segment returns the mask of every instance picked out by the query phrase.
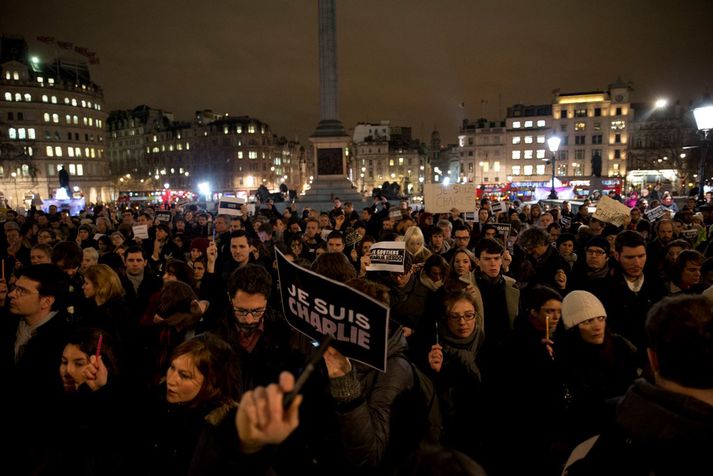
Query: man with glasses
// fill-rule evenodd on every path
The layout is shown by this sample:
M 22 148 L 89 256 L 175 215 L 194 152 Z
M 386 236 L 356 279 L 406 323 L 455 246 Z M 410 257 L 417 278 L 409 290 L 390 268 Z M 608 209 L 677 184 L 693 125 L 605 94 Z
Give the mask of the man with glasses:
M 15 459 L 10 464 L 30 465 L 34 463 L 28 453 L 51 443 L 53 423 L 58 413 L 57 405 L 61 400 L 63 391 L 58 370 L 68 326 L 66 313 L 67 277 L 56 265 L 40 264 L 21 268 L 16 284 L 8 292 L 9 307 L 0 311 L 0 370 L 3 376 L 3 393 L 6 400 L 4 424 L 12 436 L 10 444 L 13 448 L 8 452 Z M 18 467 L 6 470 L 8 474 L 25 474 Z
M 584 247 L 585 253 L 585 259 L 583 263 L 579 260 L 575 265 L 572 278 L 572 289 L 584 290 L 590 292 L 600 300 L 603 300 L 607 291 L 611 277 L 611 269 L 609 264 L 610 244 L 608 240 L 601 236 L 595 236 L 590 239 Z
M 469 243 L 471 239 L 471 233 L 469 229 L 463 225 L 457 225 L 453 232 L 454 246 L 442 255 L 446 261 L 450 262 L 455 252 L 462 248 L 468 248 Z
M 272 288 L 272 278 L 263 266 L 247 264 L 232 272 L 228 282 L 228 290 L 229 306 L 219 321 L 217 333 L 231 344 L 239 359 L 242 384 L 241 391 L 247 391 L 259 385 L 266 385 L 276 380 L 282 370 L 298 371 L 296 367 L 304 362 L 303 356 L 290 350 L 289 341 L 292 333 L 285 320 L 269 307 L 268 302 Z

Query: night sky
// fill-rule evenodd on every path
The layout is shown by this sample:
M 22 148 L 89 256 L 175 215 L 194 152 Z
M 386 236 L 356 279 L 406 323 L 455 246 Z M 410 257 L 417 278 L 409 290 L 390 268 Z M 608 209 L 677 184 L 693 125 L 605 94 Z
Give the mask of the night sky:
M 687 103 L 713 87 L 713 33 L 701 20 L 713 18 L 713 3 L 709 0 L 652 1 L 634 0 L 503 0 L 496 2 L 468 0 L 337 0 L 337 13 L 341 119 L 349 129 L 359 122 L 390 119 L 393 125 L 413 126 L 414 135 L 426 140 L 435 124 L 446 141 L 454 142 L 463 117 L 502 119 L 507 105 L 549 103 L 553 89 L 571 92 L 603 89 L 619 75 L 634 84 L 634 101 L 652 101 L 661 94 Z M 305 141 L 318 122 L 317 0 L 220 0 L 186 1 L 176 0 L 126 1 L 83 0 L 4 0 L 0 20 L 2 33 L 23 35 L 43 60 L 63 51 L 36 41 L 36 36 L 51 36 L 96 51 L 101 63 L 92 67 L 93 79 L 103 87 L 108 110 L 144 104 L 174 112 L 177 119 L 189 120 L 197 109 L 208 109 L 233 115 L 252 115 L 269 123 L 275 133 Z

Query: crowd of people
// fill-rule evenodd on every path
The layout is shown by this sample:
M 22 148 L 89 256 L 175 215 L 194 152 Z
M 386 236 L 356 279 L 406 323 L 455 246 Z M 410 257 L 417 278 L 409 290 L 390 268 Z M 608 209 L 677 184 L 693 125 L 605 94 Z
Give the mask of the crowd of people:
M 144 475 L 277 474 L 573 474 L 705 474 L 710 471 L 705 450 L 713 443 L 713 204 L 690 201 L 651 222 L 646 217 L 659 203 L 634 202 L 627 225 L 618 227 L 595 218 L 586 203 L 573 212 L 567 202 L 550 208 L 513 202 L 496 214 L 487 198 L 479 201 L 476 222 L 467 221 L 459 210 L 435 214 L 380 202 L 360 210 L 336 198 L 330 210 L 264 207 L 255 214 L 215 215 L 192 207 L 160 213 L 149 205 L 139 210 L 98 205 L 73 218 L 66 210 L 7 212 L 0 241 L 0 364 L 6 383 L 4 464 L 10 474 Z M 390 308 L 386 372 L 377 371 L 329 347 L 297 397 L 282 405 L 316 348 L 315 343 L 286 324 L 279 291 L 275 249 L 297 265 L 355 289 Z M 406 252 L 402 272 L 370 271 L 370 247 L 384 241 L 404 241 Z M 137 225 L 145 225 L 148 238 L 135 237 Z

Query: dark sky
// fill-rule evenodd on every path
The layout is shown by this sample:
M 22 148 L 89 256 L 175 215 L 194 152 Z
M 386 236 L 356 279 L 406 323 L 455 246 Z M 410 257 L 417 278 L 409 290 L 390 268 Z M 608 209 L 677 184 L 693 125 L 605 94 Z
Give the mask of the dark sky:
M 394 125 L 411 125 L 416 136 L 426 140 L 435 124 L 445 140 L 454 141 L 462 117 L 477 118 L 483 112 L 491 119 L 502 118 L 507 105 L 549 103 L 554 88 L 569 92 L 603 89 L 619 75 L 634 84 L 634 101 L 652 101 L 661 94 L 687 101 L 698 97 L 713 84 L 712 33 L 702 20 L 713 18 L 712 0 L 498 0 L 337 0 L 341 120 L 350 128 L 357 122 L 390 119 Z M 305 141 L 318 122 L 317 0 L 149 0 L 71 0 L 3 0 L 0 29 L 5 34 L 22 34 L 43 58 L 53 56 L 53 49 L 35 40 L 36 36 L 51 36 L 96 51 L 102 63 L 92 68 L 93 79 L 103 87 L 108 109 L 146 104 L 174 112 L 177 119 L 190 119 L 194 111 L 203 108 L 238 115 L 252 115 L 269 123 L 275 133 Z

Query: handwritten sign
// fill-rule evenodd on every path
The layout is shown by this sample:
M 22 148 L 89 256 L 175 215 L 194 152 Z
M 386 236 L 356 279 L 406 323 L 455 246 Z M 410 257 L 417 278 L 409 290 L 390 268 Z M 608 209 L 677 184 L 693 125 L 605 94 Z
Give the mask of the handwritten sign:
M 450 184 L 446 186 L 439 184 L 426 184 L 424 187 L 424 201 L 426 211 L 433 213 L 441 213 L 448 212 L 453 208 L 460 210 L 472 210 L 475 208 L 476 190 L 475 184 Z
M 603 196 L 599 201 L 595 210 L 592 216 L 597 219 L 603 222 L 612 224 L 616 226 L 626 226 L 630 221 L 630 209 L 625 205 L 606 196 Z

